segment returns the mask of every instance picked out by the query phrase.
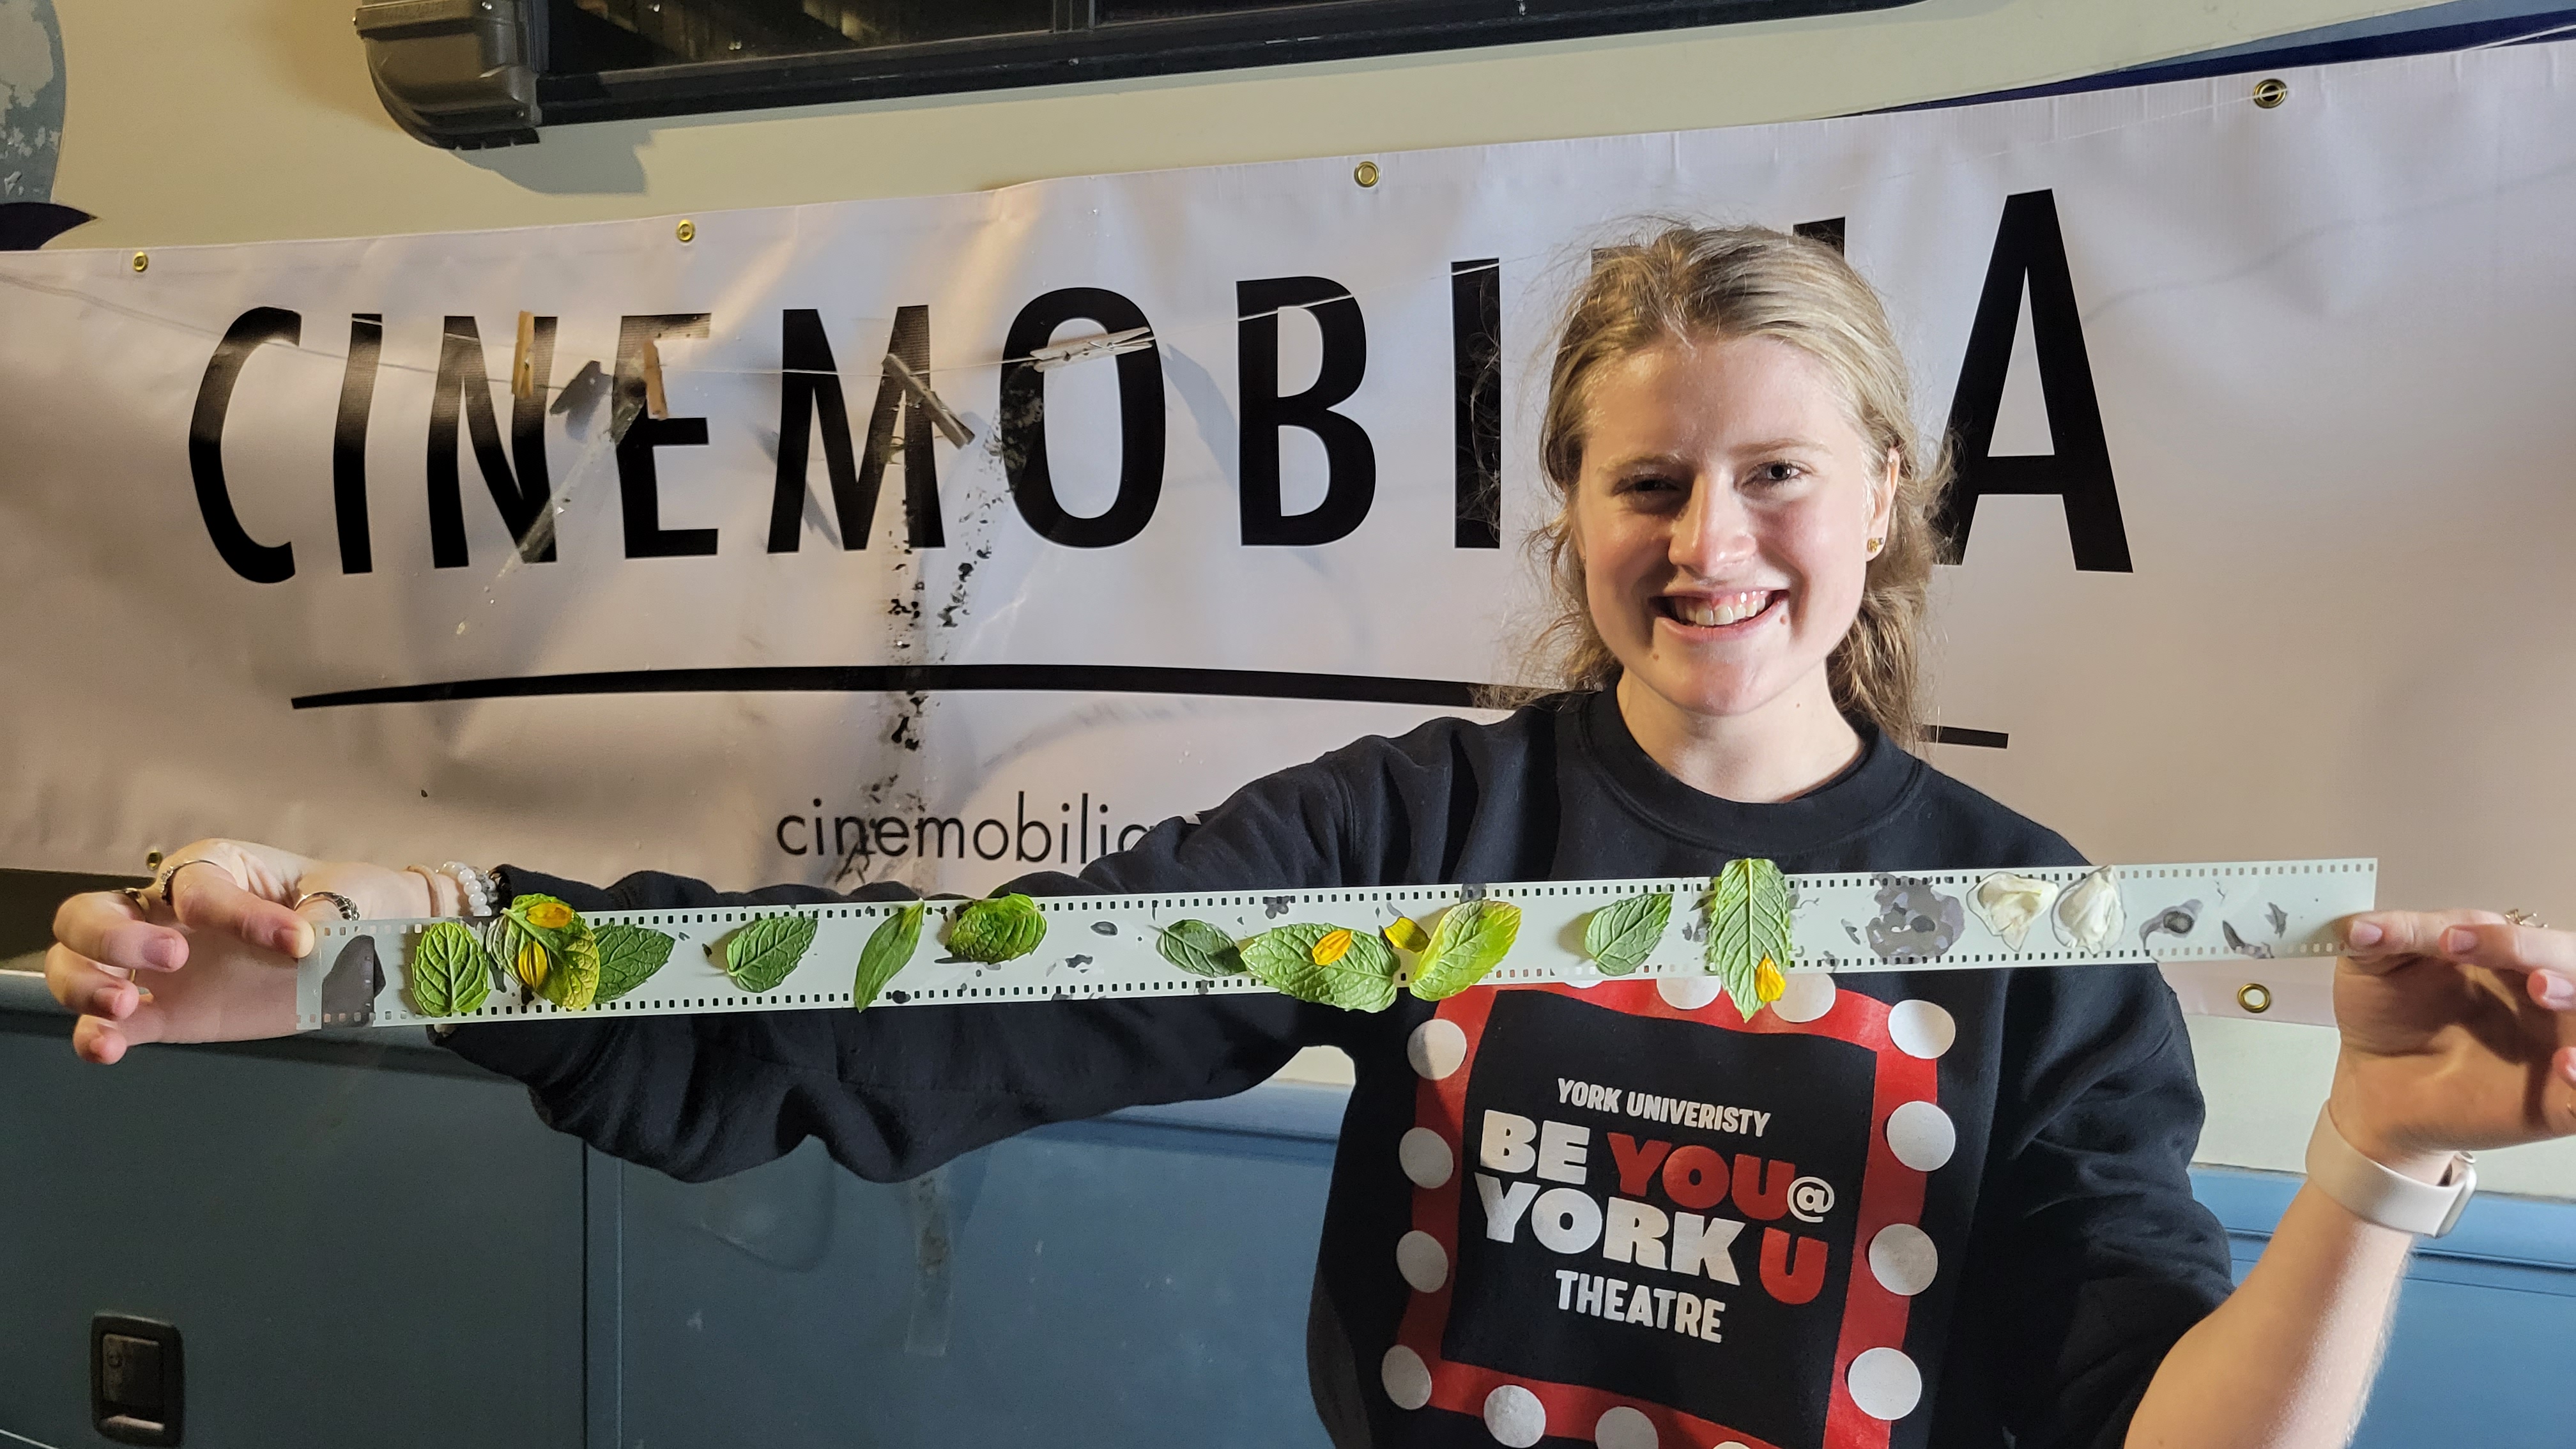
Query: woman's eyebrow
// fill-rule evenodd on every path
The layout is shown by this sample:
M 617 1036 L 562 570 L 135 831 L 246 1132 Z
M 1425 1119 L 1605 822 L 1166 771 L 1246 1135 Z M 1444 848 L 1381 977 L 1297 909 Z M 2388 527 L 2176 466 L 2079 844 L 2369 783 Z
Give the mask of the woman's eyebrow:
M 1648 468 L 1692 470 L 1698 466 L 1699 456 L 1693 449 L 1645 450 L 1633 453 L 1613 455 L 1602 465 L 1605 471 L 1616 473 Z M 1722 445 L 1722 450 L 1729 455 L 1795 453 L 1830 455 L 1833 449 L 1822 441 L 1798 435 L 1785 435 L 1780 437 Z
M 1616 456 L 1604 465 L 1607 471 L 1624 472 L 1646 467 L 1678 468 L 1687 469 L 1693 466 L 1692 458 L 1688 453 L 1676 450 L 1646 451 Z
M 1729 446 L 1728 451 L 1735 453 L 1763 453 L 1802 452 L 1824 454 L 1831 453 L 1830 447 L 1822 442 L 1811 438 L 1792 435 Z

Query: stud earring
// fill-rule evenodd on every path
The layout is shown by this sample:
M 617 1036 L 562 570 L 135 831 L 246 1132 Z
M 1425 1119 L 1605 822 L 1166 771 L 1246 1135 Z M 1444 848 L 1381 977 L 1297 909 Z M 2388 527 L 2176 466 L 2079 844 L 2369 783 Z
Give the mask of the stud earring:
M 1874 560 L 1882 552 L 1885 541 L 1883 537 L 1872 537 L 1867 540 L 1867 548 L 1866 557 Z

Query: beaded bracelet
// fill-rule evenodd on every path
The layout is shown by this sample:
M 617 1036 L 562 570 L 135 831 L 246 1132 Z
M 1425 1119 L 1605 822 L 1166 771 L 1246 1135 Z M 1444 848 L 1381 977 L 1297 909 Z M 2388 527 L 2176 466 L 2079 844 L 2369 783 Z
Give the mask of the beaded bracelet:
M 468 918 L 484 918 L 495 914 L 500 889 L 493 875 L 459 861 L 451 861 L 434 868 L 417 864 L 406 867 L 408 871 L 421 875 L 431 884 L 432 915 L 447 914 L 438 910 L 439 892 L 436 884 L 442 878 L 455 885 L 462 915 Z

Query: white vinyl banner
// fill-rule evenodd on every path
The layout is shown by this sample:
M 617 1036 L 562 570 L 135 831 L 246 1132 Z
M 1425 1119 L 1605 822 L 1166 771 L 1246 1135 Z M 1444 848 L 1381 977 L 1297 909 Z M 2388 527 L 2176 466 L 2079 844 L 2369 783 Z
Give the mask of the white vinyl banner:
M 2110 860 L 2380 856 L 2388 902 L 2572 908 L 2569 768 L 2576 456 L 2576 51 L 2560 44 L 2285 74 L 2287 102 L 2258 108 L 2250 77 L 1799 124 L 1042 182 L 995 192 L 494 232 L 0 258 L 0 663 L 15 695 L 0 723 L 0 861 L 19 867 L 138 870 L 145 850 L 216 832 L 381 861 L 510 860 L 594 880 L 656 866 L 736 885 L 887 878 L 974 892 L 1036 867 L 1070 867 L 1273 768 L 1467 704 L 1467 684 L 1519 680 L 1537 590 L 1520 542 L 1550 508 L 1533 456 L 1550 321 L 1593 246 L 1642 213 L 1803 227 L 1836 236 L 1888 299 L 1917 375 L 1924 423 L 1962 438 L 1964 554 L 1936 583 L 1937 762 Z

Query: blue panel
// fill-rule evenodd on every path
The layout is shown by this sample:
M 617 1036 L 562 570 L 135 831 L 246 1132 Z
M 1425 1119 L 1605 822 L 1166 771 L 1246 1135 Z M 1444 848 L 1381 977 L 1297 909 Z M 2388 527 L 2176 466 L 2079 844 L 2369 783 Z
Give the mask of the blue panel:
M 623 1300 L 620 1422 L 594 1444 L 739 1441 L 783 1446 L 1040 1440 L 1072 1449 L 1156 1442 L 1321 1445 L 1304 1381 L 1302 1323 L 1341 1093 L 1275 1085 L 1223 1102 L 1152 1108 L 1045 1130 L 973 1155 L 921 1184 L 864 1184 L 833 1167 L 813 1146 L 756 1173 L 698 1187 L 603 1163 L 622 1185 Z M 2576 1342 L 2576 1208 L 2489 1196 L 2475 1203 L 2456 1234 L 2419 1256 L 2386 1370 L 2359 1442 L 2363 1449 L 2421 1445 L 2439 1431 L 2493 1449 L 2566 1444 L 2576 1409 L 2565 1378 L 2524 1372 L 2538 1345 Z M 2249 1267 L 2296 1187 L 2295 1178 L 2216 1170 L 2194 1175 Z
M 81 1064 L 67 1046 L 68 1018 L 0 1013 L 0 1366 L 0 1428 L 60 1447 L 101 1444 L 87 1422 L 88 1322 L 100 1311 L 173 1321 L 183 1333 L 189 1449 L 342 1449 L 354 1445 L 473 1445 L 480 1449 L 563 1449 L 581 1443 L 581 1148 L 536 1123 L 523 1090 L 494 1080 L 336 1064 L 281 1047 L 273 1056 L 146 1046 L 113 1070 Z M 382 1046 L 340 1049 L 383 1060 Z
M 2406 1287 L 2389 1355 L 2355 1449 L 2412 1449 L 2441 1444 L 2474 1445 L 2478 1449 L 2563 1449 L 2576 1439 L 2576 1379 L 2563 1364 L 2576 1338 L 2576 1286 L 2562 1280 L 2552 1293 L 2427 1281 L 2416 1277 Z
M 777 1164 L 721 1182 L 691 1187 L 634 1168 L 622 1170 L 624 1393 L 616 1444 L 755 1443 L 773 1448 L 948 1443 L 1045 1443 L 1052 1449 L 1168 1444 L 1324 1445 L 1306 1387 L 1303 1332 L 1340 1092 L 1320 1092 L 1320 1110 L 1296 1088 L 1267 1088 L 1222 1117 L 1198 1107 L 1042 1130 L 982 1151 L 912 1184 L 870 1185 L 838 1169 L 811 1143 Z
M 2401 1449 L 2450 1442 L 2490 1449 L 2563 1449 L 2576 1439 L 2576 1375 L 2548 1365 L 2576 1341 L 2576 1206 L 2489 1194 L 2474 1199 L 2451 1236 L 2421 1245 L 2411 1266 L 2380 1378 L 2354 1446 L 2358 1449 Z M 2205 1169 L 2194 1173 L 2195 1193 L 2227 1226 L 2239 1280 L 2259 1255 L 2301 1180 L 2282 1174 Z

